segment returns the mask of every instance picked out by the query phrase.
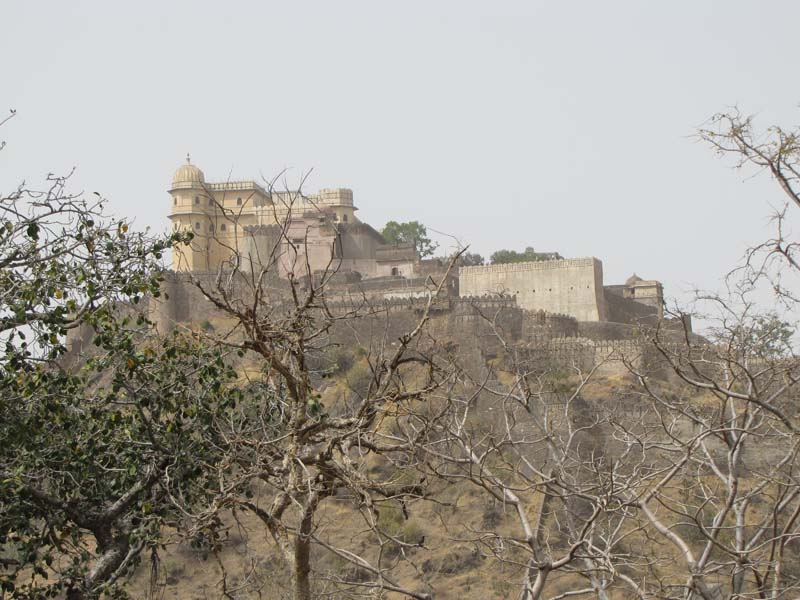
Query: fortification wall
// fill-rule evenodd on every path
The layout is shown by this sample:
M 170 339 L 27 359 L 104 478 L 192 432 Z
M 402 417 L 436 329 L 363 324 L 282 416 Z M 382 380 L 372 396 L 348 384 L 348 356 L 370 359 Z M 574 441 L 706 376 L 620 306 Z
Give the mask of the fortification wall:
M 448 314 L 447 332 L 454 338 L 472 337 L 485 352 L 491 354 L 497 354 L 503 343 L 515 342 L 521 339 L 523 333 L 524 311 L 517 306 L 513 298 L 481 297 L 462 299 L 451 299 L 450 303 L 451 309 Z
M 346 302 L 359 301 L 365 297 L 372 300 L 418 298 L 427 298 L 436 288 L 437 284 L 446 273 L 441 273 L 434 276 L 408 278 L 400 276 L 386 276 L 342 282 L 337 281 L 326 288 L 325 295 L 329 302 Z M 450 274 L 441 291 L 441 296 L 453 297 L 458 296 L 458 280 Z
M 220 315 L 218 310 L 190 280 L 199 281 L 207 289 L 214 289 L 215 275 L 211 273 L 201 273 L 197 272 L 190 274 L 184 273 L 166 272 L 161 287 L 161 295 L 157 298 L 151 296 L 148 300 L 147 310 L 149 319 L 153 322 L 160 334 L 165 334 L 173 330 L 176 323 L 190 323 L 198 325 L 211 320 Z
M 579 337 L 536 341 L 528 341 L 521 348 L 532 370 L 565 369 L 570 372 L 575 369 L 580 369 L 585 375 L 594 369 L 598 375 L 611 376 L 623 376 L 629 373 L 629 367 L 644 370 L 654 374 L 659 362 L 657 357 L 651 346 L 644 341 L 634 340 L 605 340 L 597 341 Z
M 576 337 L 579 333 L 579 323 L 574 317 L 562 314 L 555 314 L 542 311 L 524 311 L 522 336 L 527 339 L 570 337 Z
M 602 375 L 625 375 L 629 365 L 655 373 L 663 370 L 663 358 L 655 353 L 641 327 L 628 324 L 605 322 L 580 322 L 572 315 L 523 310 L 518 304 L 518 297 L 491 295 L 472 297 L 458 297 L 444 293 L 431 303 L 425 339 L 455 344 L 459 355 L 477 370 L 487 361 L 504 355 L 504 341 L 522 349 L 533 369 L 582 369 L 585 373 L 594 368 Z M 428 303 L 428 298 L 373 296 L 364 293 L 355 295 L 334 294 L 326 306 L 336 315 L 350 314 L 355 317 L 336 329 L 336 343 L 348 345 L 371 343 L 375 334 L 391 343 L 414 327 Z M 201 324 L 207 320 L 213 322 L 219 313 L 190 280 L 187 274 L 165 273 L 162 297 L 149 299 L 148 314 L 162 333 L 167 333 L 179 322 Z M 384 294 L 388 288 L 397 289 L 394 277 L 388 281 L 367 281 L 367 287 Z M 194 273 L 191 278 L 213 288 L 215 275 Z M 89 339 L 87 331 L 73 341 L 76 352 Z M 286 291 L 279 287 L 270 288 L 278 304 Z M 346 288 L 355 283 L 344 276 L 339 284 Z M 668 328 L 662 335 L 671 333 Z
M 619 323 L 655 325 L 659 319 L 659 315 L 660 311 L 657 307 L 648 305 L 629 298 L 625 298 L 615 290 L 624 286 L 607 286 L 604 290 L 606 303 L 608 311 L 608 320 Z
M 583 322 L 578 324 L 579 336 L 596 341 L 603 340 L 627 340 L 641 337 L 642 330 L 639 326 L 626 323 L 616 322 L 601 321 L 599 322 Z
M 282 238 L 282 228 L 277 225 L 263 225 L 256 227 L 248 227 L 242 235 L 240 241 L 243 258 L 243 265 L 246 270 L 252 269 L 258 271 L 263 268 L 271 266 L 271 262 L 282 259 L 279 249 Z
M 462 296 L 493 294 L 516 295 L 518 306 L 530 311 L 544 311 L 569 315 L 580 321 L 601 321 L 608 320 L 603 283 L 602 262 L 595 258 L 516 263 L 484 266 L 462 267 L 459 273 L 459 287 Z

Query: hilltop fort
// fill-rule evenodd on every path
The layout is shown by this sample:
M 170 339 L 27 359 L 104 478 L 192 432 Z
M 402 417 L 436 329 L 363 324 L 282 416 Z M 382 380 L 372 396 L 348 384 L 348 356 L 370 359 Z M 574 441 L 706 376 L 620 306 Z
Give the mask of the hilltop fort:
M 174 272 L 214 272 L 237 253 L 245 258 L 245 264 L 260 265 L 273 258 L 281 277 L 312 272 L 333 271 L 360 291 L 367 289 L 371 297 L 391 298 L 424 296 L 421 280 L 444 267 L 438 260 L 421 260 L 412 244 L 388 244 L 378 231 L 358 218 L 352 190 L 346 188 L 324 189 L 311 196 L 297 191 L 273 191 L 253 181 L 206 182 L 203 172 L 188 160 L 175 172 L 170 190 L 171 204 L 169 216 L 174 230 L 192 231 L 195 237 L 191 245 L 173 256 Z M 465 297 L 493 295 L 514 296 L 519 307 L 526 310 L 568 315 L 581 322 L 650 323 L 662 317 L 663 289 L 660 282 L 632 276 L 622 285 L 604 285 L 602 261 L 589 257 L 479 266 L 462 267 L 457 274 L 457 285 L 447 287 L 450 294 Z
M 531 348 L 557 363 L 590 368 L 611 358 L 634 362 L 645 360 L 642 332 L 657 325 L 682 328 L 691 322 L 676 323 L 663 318 L 663 284 L 634 275 L 619 285 L 604 285 L 602 261 L 595 257 L 554 259 L 555 253 L 537 261 L 462 267 L 448 271 L 444 259 L 421 259 L 413 243 L 389 244 L 377 230 L 359 219 L 350 188 L 323 189 L 310 196 L 297 191 L 275 191 L 254 181 L 207 182 L 203 172 L 188 160 L 175 172 L 170 189 L 170 215 L 173 231 L 192 231 L 192 243 L 174 253 L 172 271 L 165 274 L 166 299 L 152 300 L 147 311 L 160 330 L 167 331 L 181 323 L 195 326 L 215 320 L 216 310 L 194 284 L 201 282 L 211 285 L 221 267 L 235 260 L 242 272 L 268 271 L 278 299 L 288 280 L 296 282 L 326 275 L 325 302 L 332 310 L 345 310 L 369 302 L 372 316 L 389 316 L 398 329 L 426 305 L 435 281 L 445 281 L 433 306 L 432 326 L 442 335 L 460 338 L 461 344 L 484 357 L 491 351 L 489 322 L 501 324 L 510 341 Z M 85 335 L 73 335 L 73 345 L 82 346 Z M 617 360 L 617 371 L 624 361 Z

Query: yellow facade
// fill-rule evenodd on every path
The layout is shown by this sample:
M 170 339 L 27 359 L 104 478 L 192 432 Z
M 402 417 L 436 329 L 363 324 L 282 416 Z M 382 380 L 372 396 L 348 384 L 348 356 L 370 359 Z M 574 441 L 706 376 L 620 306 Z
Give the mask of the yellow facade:
M 324 211 L 335 221 L 343 223 L 358 223 L 351 190 L 343 188 L 322 190 L 315 195 L 307 196 L 297 191 L 276 191 L 265 187 L 254 181 L 231 181 L 212 183 L 206 182 L 203 172 L 186 157 L 188 161 L 175 172 L 170 190 L 171 204 L 169 217 L 174 231 L 192 231 L 195 237 L 191 245 L 176 251 L 173 256 L 173 270 L 178 271 L 214 271 L 224 262 L 243 249 L 246 228 L 267 225 L 284 225 L 305 214 Z

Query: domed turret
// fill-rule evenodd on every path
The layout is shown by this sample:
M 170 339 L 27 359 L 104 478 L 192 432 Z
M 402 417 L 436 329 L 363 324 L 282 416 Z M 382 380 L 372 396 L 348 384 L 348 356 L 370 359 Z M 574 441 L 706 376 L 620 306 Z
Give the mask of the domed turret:
M 199 168 L 191 163 L 189 154 L 186 155 L 186 163 L 175 171 L 172 182 L 175 187 L 180 186 L 178 185 L 186 186 L 186 184 L 204 184 L 204 174 Z
M 630 287 L 634 286 L 643 281 L 639 276 L 635 273 L 625 281 L 625 285 L 629 287 Z

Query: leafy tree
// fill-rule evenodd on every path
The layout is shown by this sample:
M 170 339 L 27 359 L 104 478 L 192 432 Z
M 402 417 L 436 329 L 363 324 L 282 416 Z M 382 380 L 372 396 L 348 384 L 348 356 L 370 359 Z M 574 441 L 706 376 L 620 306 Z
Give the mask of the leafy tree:
M 3 423 L 0 427 L 0 499 L 0 542 L 11 569 L 0 575 L 0 585 L 16 597 L 35 599 L 62 592 L 70 599 L 94 598 L 102 593 L 123 593 L 116 587 L 139 561 L 144 549 L 157 550 L 163 525 L 177 526 L 181 515 L 173 510 L 169 497 L 176 495 L 190 499 L 203 492 L 207 472 L 199 466 L 211 457 L 209 438 L 195 435 L 207 429 L 215 414 L 236 403 L 236 392 L 224 386 L 234 376 L 219 352 L 177 334 L 165 340 L 142 336 L 140 318 L 112 314 L 105 310 L 92 316 L 97 354 L 74 372 L 38 366 L 6 372 L 2 380 Z
M 558 252 L 537 253 L 533 247 L 528 247 L 522 252 L 518 252 L 514 250 L 503 249 L 495 252 L 490 256 L 490 264 L 501 264 L 523 262 L 529 262 L 553 260 L 559 260 L 563 258 Z
M 485 263 L 484 257 L 477 253 L 464 252 L 459 254 L 455 262 L 456 266 L 479 266 Z M 452 260 L 453 256 L 443 256 L 438 258 L 442 265 L 447 265 Z
M 432 256 L 438 245 L 432 241 L 428 236 L 426 227 L 418 222 L 414 221 L 400 223 L 395 221 L 389 221 L 380 232 L 388 243 L 413 243 L 420 257 L 424 258 L 428 256 Z
M 53 177 L 42 192 L 21 188 L 0 200 L 0 432 L 0 590 L 16 598 L 43 598 L 63 594 L 75 600 L 112 592 L 147 547 L 154 549 L 163 524 L 174 520 L 167 501 L 174 492 L 186 497 L 203 489 L 204 470 L 196 468 L 208 439 L 194 436 L 210 418 L 210 411 L 223 410 L 237 398 L 223 385 L 232 375 L 220 351 L 179 336 L 162 341 L 150 335 L 146 320 L 133 309 L 146 295 L 159 296 L 160 259 L 164 251 L 191 238 L 177 234 L 159 239 L 131 231 L 127 221 L 107 218 L 100 198 L 90 201 L 65 193 L 66 179 Z M 92 356 L 77 365 L 67 347 L 65 333 L 80 327 L 94 332 Z
M 458 266 L 479 266 L 483 265 L 485 261 L 483 256 L 477 253 L 470 253 L 466 252 L 461 254 L 457 261 Z
M 744 355 L 764 359 L 790 358 L 793 353 L 793 345 L 796 328 L 793 324 L 780 318 L 778 314 L 771 312 L 744 316 L 735 321 L 734 326 L 723 326 L 713 331 L 714 337 L 729 343 L 733 339 Z

